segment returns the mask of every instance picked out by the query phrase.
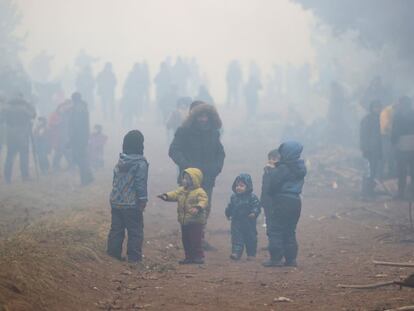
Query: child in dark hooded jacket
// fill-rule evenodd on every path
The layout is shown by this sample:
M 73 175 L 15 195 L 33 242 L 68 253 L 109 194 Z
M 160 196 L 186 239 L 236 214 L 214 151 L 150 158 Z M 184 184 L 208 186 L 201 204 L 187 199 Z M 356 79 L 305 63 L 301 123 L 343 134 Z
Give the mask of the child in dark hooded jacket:
M 296 238 L 296 228 L 301 212 L 301 194 L 304 183 L 304 178 L 306 174 L 306 167 L 304 161 L 300 158 L 303 148 L 301 144 L 293 141 L 289 141 L 280 145 L 279 149 L 280 159 L 277 163 L 269 178 L 270 182 L 269 184 L 268 193 L 272 198 L 272 203 L 271 207 L 268 211 L 267 230 L 267 234 L 269 241 L 269 246 L 270 260 L 262 264 L 266 267 L 284 266 L 297 266 L 296 259 L 298 251 L 298 246 Z
M 123 142 L 123 151 L 114 170 L 113 183 L 112 191 L 110 196 L 111 212 L 112 216 L 111 227 L 108 238 L 107 249 L 107 254 L 122 261 L 122 246 L 125 235 L 125 230 L 127 230 L 128 235 L 127 254 L 129 262 L 134 263 L 140 262 L 142 258 L 143 228 L 143 212 L 146 206 L 147 200 L 148 163 L 143 154 L 144 144 L 144 138 L 141 132 L 137 130 L 132 130 L 125 135 Z
M 251 176 L 247 174 L 240 174 L 235 180 L 232 187 L 233 194 L 225 211 L 226 218 L 231 219 L 231 233 L 232 253 L 230 258 L 234 260 L 239 260 L 243 253 L 244 248 L 246 248 L 247 258 L 248 260 L 252 260 L 256 255 L 257 247 L 257 239 L 256 220 L 260 212 L 260 203 L 258 198 L 253 192 L 253 186 Z

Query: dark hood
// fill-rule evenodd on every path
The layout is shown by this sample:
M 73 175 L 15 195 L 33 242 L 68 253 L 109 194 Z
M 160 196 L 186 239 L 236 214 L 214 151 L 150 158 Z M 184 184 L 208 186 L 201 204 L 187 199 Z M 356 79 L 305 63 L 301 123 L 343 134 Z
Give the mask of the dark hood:
M 289 141 L 280 145 L 279 152 L 281 157 L 280 164 L 288 165 L 290 173 L 292 178 L 299 179 L 305 177 L 306 173 L 306 168 L 304 160 L 300 159 L 303 150 L 303 146 L 299 143 L 294 141 Z
M 278 149 L 281 157 L 281 161 L 286 162 L 294 161 L 300 159 L 301 154 L 303 150 L 303 146 L 299 143 L 294 141 L 287 141 L 289 142 L 282 143 Z
M 245 173 L 243 173 L 236 177 L 236 178 L 233 183 L 232 188 L 233 192 L 236 193 L 235 189 L 238 181 L 242 181 L 247 187 L 246 194 L 249 194 L 253 192 L 253 186 L 252 179 L 250 175 Z

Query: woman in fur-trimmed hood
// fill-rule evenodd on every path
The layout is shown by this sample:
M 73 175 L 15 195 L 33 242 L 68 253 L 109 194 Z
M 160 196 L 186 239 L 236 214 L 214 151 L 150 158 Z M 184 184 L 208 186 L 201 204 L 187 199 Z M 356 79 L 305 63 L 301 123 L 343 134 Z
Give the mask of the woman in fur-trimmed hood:
M 215 107 L 212 105 L 199 101 L 194 101 L 191 105 L 189 114 L 187 118 L 182 125 L 184 127 L 190 127 L 197 126 L 197 119 L 202 115 L 208 115 L 208 124 L 207 124 L 209 128 L 214 129 L 220 130 L 222 126 L 222 122 L 220 117 Z
M 225 156 L 224 150 L 220 140 L 220 130 L 222 123 L 217 111 L 214 106 L 201 102 L 193 102 L 190 109 L 190 114 L 181 127 L 178 128 L 169 149 L 169 157 L 176 163 L 180 170 L 180 175 L 187 168 L 192 167 L 200 169 L 204 176 L 203 182 L 202 186 L 211 199 L 211 193 L 215 183 L 216 178 L 222 170 Z

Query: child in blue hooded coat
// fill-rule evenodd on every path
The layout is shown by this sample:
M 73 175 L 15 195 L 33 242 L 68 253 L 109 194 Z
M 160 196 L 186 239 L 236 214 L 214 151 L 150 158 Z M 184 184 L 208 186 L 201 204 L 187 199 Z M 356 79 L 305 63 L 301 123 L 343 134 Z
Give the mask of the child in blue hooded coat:
M 128 237 L 127 250 L 128 262 L 133 263 L 139 263 L 142 259 L 142 247 L 144 235 L 143 229 L 144 225 L 143 220 L 143 214 L 147 201 L 148 162 L 143 154 L 144 148 L 144 137 L 140 131 L 136 130 L 132 130 L 125 135 L 123 142 L 123 151 L 114 170 L 112 191 L 110 195 L 111 213 L 111 228 L 108 236 L 107 247 L 107 254 L 117 259 L 123 260 L 122 254 L 122 246 L 125 236 L 125 231 L 127 231 Z
M 253 186 L 251 176 L 247 174 L 240 174 L 235 180 L 232 187 L 233 192 L 234 192 L 225 211 L 226 218 L 231 219 L 231 233 L 232 253 L 230 258 L 234 260 L 239 260 L 243 253 L 244 248 L 246 248 L 247 258 L 248 260 L 252 260 L 256 255 L 257 247 L 257 239 L 256 220 L 260 212 L 260 202 L 256 195 L 253 192 Z
M 267 234 L 269 242 L 269 246 L 270 259 L 262 264 L 266 267 L 284 266 L 297 266 L 296 259 L 298 251 L 298 246 L 296 238 L 296 228 L 301 212 L 301 194 L 304 183 L 304 178 L 307 172 L 304 160 L 300 159 L 303 148 L 301 144 L 293 141 L 289 141 L 280 145 L 279 149 L 280 159 L 270 174 L 268 192 L 272 199 L 272 205 L 268 211 L 267 230 Z

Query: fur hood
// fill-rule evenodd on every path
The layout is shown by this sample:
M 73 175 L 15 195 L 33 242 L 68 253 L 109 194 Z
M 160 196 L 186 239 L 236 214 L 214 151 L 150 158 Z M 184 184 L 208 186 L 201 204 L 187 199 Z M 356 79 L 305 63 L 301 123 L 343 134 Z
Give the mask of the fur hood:
M 191 110 L 189 115 L 185 121 L 184 121 L 182 126 L 188 128 L 193 126 L 198 116 L 204 113 L 208 114 L 211 126 L 211 128 L 219 130 L 222 126 L 222 122 L 220 117 L 215 107 L 214 106 L 209 104 L 204 103 L 199 105 L 198 105 Z

